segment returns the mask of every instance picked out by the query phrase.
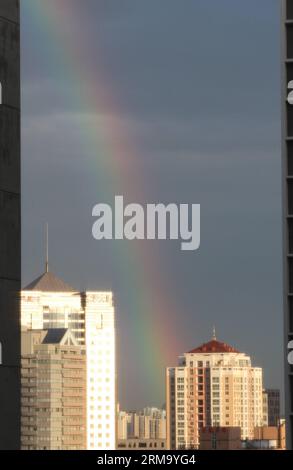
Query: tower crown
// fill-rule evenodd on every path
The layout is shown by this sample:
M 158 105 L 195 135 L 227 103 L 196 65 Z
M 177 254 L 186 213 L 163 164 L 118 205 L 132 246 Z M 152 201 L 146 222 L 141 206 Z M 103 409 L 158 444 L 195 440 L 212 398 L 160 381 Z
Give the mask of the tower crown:
M 75 289 L 64 281 L 56 276 L 50 272 L 45 272 L 22 290 L 27 291 L 35 291 L 58 292 L 76 292 L 76 289 Z
M 189 353 L 240 353 L 240 351 L 226 343 L 216 340 L 214 334 L 212 340 L 206 343 L 204 343 L 198 347 L 187 352 Z

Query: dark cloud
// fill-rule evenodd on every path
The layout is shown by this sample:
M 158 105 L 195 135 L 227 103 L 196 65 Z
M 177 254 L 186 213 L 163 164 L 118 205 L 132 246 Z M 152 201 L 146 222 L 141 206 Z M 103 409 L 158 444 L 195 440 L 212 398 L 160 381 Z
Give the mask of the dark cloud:
M 245 1 L 236 0 L 138 1 L 87 0 L 81 3 L 70 0 L 70 10 L 81 12 L 77 21 L 64 27 L 65 42 L 81 33 L 84 37 L 84 44 L 89 46 L 82 62 L 83 67 L 96 74 L 98 107 L 84 106 L 73 98 L 76 90 L 65 69 L 60 66 L 62 55 L 57 49 L 55 59 L 47 35 L 43 35 L 42 26 L 32 19 L 28 8 L 23 6 L 22 52 L 23 74 L 23 258 L 24 284 L 42 270 L 42 224 L 49 220 L 51 264 L 60 275 L 80 288 L 114 288 L 117 298 L 120 361 L 124 367 L 120 380 L 120 398 L 123 406 L 133 407 L 164 402 L 164 379 L 162 374 L 160 387 L 144 382 L 143 357 L 131 340 L 131 319 L 140 313 L 132 311 L 132 292 L 122 290 L 121 275 L 125 269 L 111 244 L 99 244 L 91 239 L 91 208 L 103 195 L 103 180 L 114 176 L 112 184 L 108 184 L 107 199 L 126 190 L 118 175 L 105 176 L 97 162 L 99 149 L 84 145 L 86 128 L 93 122 L 100 123 L 100 132 L 122 124 L 136 151 L 134 165 L 144 181 L 146 201 L 140 201 L 141 193 L 131 194 L 140 202 L 163 201 L 200 203 L 202 207 L 202 244 L 198 253 L 181 253 L 176 243 L 152 243 L 160 268 L 164 296 L 168 294 L 178 310 L 176 327 L 180 330 L 181 351 L 174 350 L 168 360 L 174 363 L 177 355 L 207 338 L 213 324 L 217 324 L 218 336 L 251 354 L 255 362 L 264 367 L 267 386 L 280 386 L 282 379 L 281 228 L 279 70 L 279 11 L 274 0 Z M 154 365 L 154 376 L 165 364 L 157 357 L 158 366 Z M 137 384 L 135 391 L 126 385 L 133 382 Z M 30 7 L 40 0 L 27 0 Z M 114 132 L 110 135 L 114 142 L 118 137 Z

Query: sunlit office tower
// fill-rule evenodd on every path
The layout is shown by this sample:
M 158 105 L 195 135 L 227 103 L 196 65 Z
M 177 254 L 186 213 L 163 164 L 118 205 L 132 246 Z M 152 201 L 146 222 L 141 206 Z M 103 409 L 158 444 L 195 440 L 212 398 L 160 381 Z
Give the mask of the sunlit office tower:
M 284 356 L 285 370 L 285 400 L 286 422 L 286 443 L 287 449 L 293 449 L 293 365 L 288 363 L 288 353 L 293 350 L 293 4 L 292 0 L 282 0 L 282 70 L 282 169 L 283 191 L 283 272 L 284 328 L 285 358 Z
M 167 369 L 166 383 L 167 403 L 167 448 L 171 449 L 190 448 L 199 448 L 199 432 L 202 427 L 210 426 L 233 427 L 241 427 L 241 439 L 253 439 L 255 426 L 261 426 L 263 422 L 262 380 L 262 369 L 251 365 L 251 358 L 225 343 L 219 341 L 213 336 L 212 340 L 184 354 L 179 360 L 179 365 Z
M 113 297 L 112 292 L 103 292 L 95 291 L 79 292 L 47 270 L 44 274 L 27 286 L 22 292 L 21 299 L 21 321 L 22 329 L 37 329 L 70 328 L 79 345 L 86 345 L 87 391 L 87 449 L 115 449 L 116 443 L 116 375 L 115 352 L 115 331 Z

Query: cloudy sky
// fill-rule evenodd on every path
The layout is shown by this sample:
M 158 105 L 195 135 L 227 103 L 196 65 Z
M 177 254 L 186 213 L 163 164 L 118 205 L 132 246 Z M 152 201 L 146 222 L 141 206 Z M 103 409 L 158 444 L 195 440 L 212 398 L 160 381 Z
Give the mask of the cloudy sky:
M 26 0 L 22 5 L 22 106 L 23 274 L 24 285 L 44 271 L 44 225 L 48 220 L 50 229 L 50 269 L 78 289 L 113 289 L 116 301 L 119 390 L 121 407 L 134 408 L 164 403 L 164 367 L 177 363 L 177 356 L 209 339 L 215 324 L 218 338 L 250 354 L 255 364 L 264 367 L 265 386 L 282 387 L 281 229 L 279 9 L 276 0 L 184 0 L 122 0 Z M 182 252 L 177 241 L 97 242 L 91 237 L 92 207 L 99 202 L 113 203 L 114 196 L 122 194 L 128 202 L 201 203 L 202 220 L 201 248 L 194 252 Z

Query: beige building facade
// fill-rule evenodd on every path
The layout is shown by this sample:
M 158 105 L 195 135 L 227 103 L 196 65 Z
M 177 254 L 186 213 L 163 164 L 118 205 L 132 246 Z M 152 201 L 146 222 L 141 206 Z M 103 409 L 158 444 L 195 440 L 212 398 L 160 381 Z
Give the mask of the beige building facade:
M 253 438 L 255 426 L 261 426 L 263 422 L 262 368 L 252 366 L 250 357 L 225 343 L 218 341 L 214 335 L 211 341 L 186 353 L 179 359 L 179 366 L 167 368 L 166 382 L 167 402 L 167 445 L 169 449 L 190 448 L 199 448 L 199 430 L 204 427 L 241 427 L 241 439 Z
M 21 392 L 21 450 L 81 450 L 86 449 L 86 364 L 85 347 L 80 345 L 68 329 L 56 329 L 52 330 L 29 330 L 22 333 Z

